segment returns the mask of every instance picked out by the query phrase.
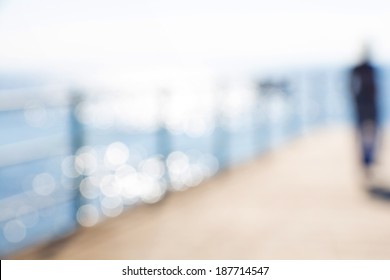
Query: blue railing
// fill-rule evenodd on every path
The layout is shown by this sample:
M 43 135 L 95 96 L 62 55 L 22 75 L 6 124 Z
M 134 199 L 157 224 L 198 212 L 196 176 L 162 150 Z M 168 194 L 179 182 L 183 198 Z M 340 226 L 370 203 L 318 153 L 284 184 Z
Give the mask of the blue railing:
M 33 89 L 10 92 L 1 92 L 0 125 L 1 132 L 0 147 L 0 251 L 0 255 L 4 256 L 31 245 L 60 237 L 73 231 L 79 226 L 93 226 L 105 217 L 114 217 L 136 204 L 158 202 L 169 191 L 184 190 L 198 185 L 204 180 L 229 167 L 254 158 L 263 152 L 277 146 L 318 126 L 343 121 L 349 121 L 351 116 L 342 71 L 311 72 L 280 76 L 277 80 L 263 79 L 258 83 L 244 83 L 216 89 L 204 95 L 206 100 L 194 95 L 189 95 L 184 99 L 180 94 L 168 90 L 152 92 L 145 96 L 117 93 L 96 94 L 52 89 Z

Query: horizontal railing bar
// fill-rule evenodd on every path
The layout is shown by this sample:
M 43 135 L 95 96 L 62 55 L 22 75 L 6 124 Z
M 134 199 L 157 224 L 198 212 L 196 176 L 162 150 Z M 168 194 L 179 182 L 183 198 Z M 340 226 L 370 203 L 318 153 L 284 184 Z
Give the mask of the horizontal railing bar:
M 52 207 L 75 199 L 75 193 L 71 190 L 67 192 L 57 196 L 55 198 L 46 196 L 41 196 L 32 191 L 25 192 L 2 199 L 0 199 L 0 209 L 3 209 L 0 212 L 0 223 L 3 222 L 33 213 L 35 211 L 37 211 Z M 18 207 L 19 211 L 15 211 Z
M 3 145 L 0 145 L 0 168 L 21 164 L 37 160 L 63 155 L 65 155 L 69 149 L 69 145 L 67 142 L 69 137 L 66 137 L 66 133 L 52 136 L 36 138 L 31 140 L 22 141 Z
M 70 106 L 70 100 L 68 92 L 66 89 L 57 87 L 38 87 L 34 88 L 28 88 L 12 89 L 0 90 L 0 112 L 13 111 L 23 110 L 33 106 L 55 107 Z

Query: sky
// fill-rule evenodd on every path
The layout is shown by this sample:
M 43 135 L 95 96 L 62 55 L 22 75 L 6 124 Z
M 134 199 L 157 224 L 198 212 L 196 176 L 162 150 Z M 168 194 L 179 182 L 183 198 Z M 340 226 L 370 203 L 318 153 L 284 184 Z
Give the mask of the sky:
M 159 75 L 169 73 L 171 69 L 239 69 L 285 65 L 305 65 L 350 64 L 357 59 L 362 42 L 368 41 L 372 47 L 375 58 L 383 63 L 390 61 L 390 39 L 388 33 L 390 4 L 381 0 L 362 1 L 342 0 L 276 0 L 272 1 L 258 0 L 201 0 L 193 1 L 171 0 L 67 0 L 0 0 L 0 52 L 1 70 L 23 70 L 62 75 L 100 77 L 110 73 L 124 73 L 130 71 Z

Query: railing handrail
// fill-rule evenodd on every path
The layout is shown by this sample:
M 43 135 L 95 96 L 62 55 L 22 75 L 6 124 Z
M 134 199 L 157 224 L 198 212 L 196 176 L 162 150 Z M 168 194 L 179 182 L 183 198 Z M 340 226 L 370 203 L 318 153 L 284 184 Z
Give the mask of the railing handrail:
M 63 155 L 65 155 L 68 149 L 69 144 L 66 144 L 66 133 L 60 133 L 62 134 L 50 135 L 52 136 L 41 137 L 29 140 L 21 141 L 15 143 L 3 144 L 0 145 L 0 154 L 2 155 L 0 158 L 0 168 L 6 167 L 8 166 L 17 165 L 37 160 Z
M 63 87 L 45 86 L 47 87 L 31 87 L 27 88 L 5 89 L 0 89 L 0 112 L 13 111 L 23 110 L 35 105 L 38 105 L 46 107 L 55 107 L 70 106 L 68 92 L 70 91 Z M 54 90 L 56 93 L 52 94 Z
M 62 203 L 70 201 L 75 199 L 75 195 L 74 191 L 70 190 L 55 196 L 55 198 L 50 199 L 46 196 L 41 196 L 32 191 L 25 192 L 21 193 L 1 199 L 0 200 L 0 209 L 3 209 L 0 212 L 0 223 L 6 221 L 11 220 L 18 217 L 27 215 L 37 211 L 52 207 Z M 14 209 L 17 204 L 22 204 L 29 207 L 22 207 L 19 212 L 11 211 L 6 211 L 6 209 Z

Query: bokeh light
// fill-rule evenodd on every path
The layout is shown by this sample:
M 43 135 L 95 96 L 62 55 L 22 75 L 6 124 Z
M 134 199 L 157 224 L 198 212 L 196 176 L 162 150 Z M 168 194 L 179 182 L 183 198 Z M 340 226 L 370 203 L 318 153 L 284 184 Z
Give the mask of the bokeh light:
M 43 105 L 38 102 L 33 103 L 35 104 L 29 104 L 29 105 L 25 107 L 24 113 L 25 119 L 28 124 L 33 127 L 38 127 L 36 128 L 42 127 L 46 125 L 48 121 L 48 113 L 46 109 Z
M 74 156 L 68 156 L 64 158 L 61 164 L 62 173 L 66 176 L 70 178 L 75 178 L 79 176 L 79 174 L 76 169 L 75 166 L 75 161 L 76 157 Z
M 93 200 L 94 199 L 98 198 L 100 194 L 99 184 L 99 180 L 96 177 L 92 176 L 88 176 L 81 181 L 80 186 L 80 191 L 84 198 Z
M 87 204 L 80 207 L 77 212 L 77 220 L 79 224 L 86 227 L 90 227 L 95 225 L 98 223 L 99 219 L 99 213 L 97 209 L 94 205 L 90 204 Z
M 76 171 L 81 175 L 90 175 L 94 173 L 97 170 L 98 166 L 97 157 L 97 153 L 92 147 L 84 146 L 77 151 L 74 161 Z
M 116 196 L 112 197 L 104 197 L 101 202 L 102 211 L 105 216 L 110 217 L 115 217 L 121 214 L 124 209 L 123 202 L 122 198 L 119 196 Z
M 128 147 L 124 144 L 120 142 L 117 142 L 110 144 L 107 148 L 104 160 L 107 167 L 112 168 L 114 168 L 123 164 L 128 160 L 129 156 L 129 152 Z
M 12 243 L 16 243 L 20 242 L 25 239 L 26 235 L 26 226 L 19 220 L 11 220 L 6 223 L 3 229 L 3 234 L 7 241 L 8 241 Z
M 39 195 L 46 196 L 51 195 L 55 190 L 57 186 L 56 180 L 55 180 L 53 176 L 48 173 L 43 173 L 36 175 L 33 180 L 32 185 L 33 190 Z

